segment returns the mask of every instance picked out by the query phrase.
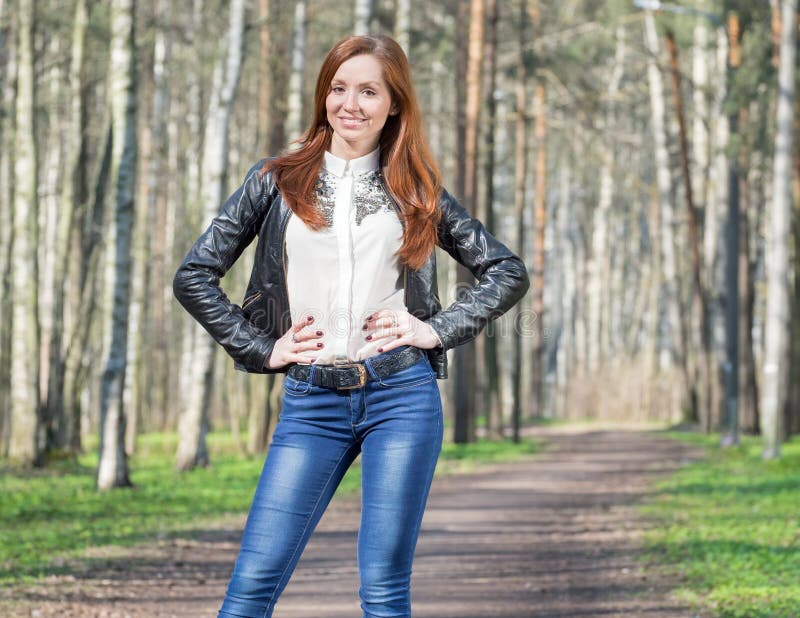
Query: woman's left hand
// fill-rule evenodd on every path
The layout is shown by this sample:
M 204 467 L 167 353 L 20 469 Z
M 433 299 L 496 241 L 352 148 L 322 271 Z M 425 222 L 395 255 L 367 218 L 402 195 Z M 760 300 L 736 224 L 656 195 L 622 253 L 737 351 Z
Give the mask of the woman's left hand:
M 411 345 L 423 349 L 430 349 L 441 346 L 441 342 L 432 327 L 406 311 L 383 309 L 368 316 L 362 327 L 363 336 L 365 341 L 377 341 L 385 338 L 384 343 L 378 348 L 378 352 L 384 352 L 403 345 Z

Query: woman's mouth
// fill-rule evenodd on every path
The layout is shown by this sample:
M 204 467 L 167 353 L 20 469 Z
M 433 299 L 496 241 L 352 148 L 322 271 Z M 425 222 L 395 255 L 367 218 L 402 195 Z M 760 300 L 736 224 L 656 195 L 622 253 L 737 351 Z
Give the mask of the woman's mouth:
M 364 123 L 366 119 L 350 118 L 346 118 L 340 117 L 340 122 L 346 127 L 357 127 Z

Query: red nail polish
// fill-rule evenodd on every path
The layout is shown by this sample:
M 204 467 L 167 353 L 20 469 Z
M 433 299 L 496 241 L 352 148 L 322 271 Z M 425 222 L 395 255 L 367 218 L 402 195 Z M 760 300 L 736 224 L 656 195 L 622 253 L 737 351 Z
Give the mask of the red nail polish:
M 402 335 L 398 333 L 396 336 L 396 338 L 400 338 Z
M 324 333 L 320 330 L 317 330 L 316 333 L 317 336 L 320 336 Z
M 372 339 L 372 335 L 367 335 L 366 338 L 366 340 L 370 340 Z
M 379 352 L 383 352 L 383 348 L 378 348 L 377 352 L 378 351 Z
M 312 316 L 308 316 L 307 319 L 308 322 L 312 322 L 314 319 L 314 317 Z
M 317 345 L 318 348 L 322 348 L 324 344 L 322 342 L 318 342 Z
M 369 321 L 372 320 L 374 316 L 371 315 L 366 318 L 368 322 Z
M 367 325 L 365 323 L 362 327 L 362 330 L 366 330 L 367 329 Z

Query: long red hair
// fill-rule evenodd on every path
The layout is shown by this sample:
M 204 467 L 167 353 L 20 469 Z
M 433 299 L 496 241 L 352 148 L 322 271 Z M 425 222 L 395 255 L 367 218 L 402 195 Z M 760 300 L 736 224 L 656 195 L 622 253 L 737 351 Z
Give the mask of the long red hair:
M 371 36 L 350 36 L 337 43 L 328 54 L 319 71 L 314 98 L 314 114 L 310 126 L 297 141 L 299 148 L 285 151 L 266 163 L 262 171 L 272 170 L 274 179 L 288 207 L 312 229 L 319 230 L 327 226 L 324 216 L 315 205 L 315 186 L 325 153 L 330 146 L 333 131 L 327 120 L 326 101 L 333 78 L 342 63 L 356 55 L 369 54 L 378 59 L 398 113 L 388 116 L 379 139 L 381 162 L 387 187 L 397 203 L 405 224 L 402 244 L 397 254 L 400 261 L 415 269 L 421 268 L 434 248 L 437 238 L 437 226 L 441 217 L 437 204 L 441 191 L 441 174 L 425 140 L 419 107 L 412 83 L 408 60 L 400 45 L 387 35 Z

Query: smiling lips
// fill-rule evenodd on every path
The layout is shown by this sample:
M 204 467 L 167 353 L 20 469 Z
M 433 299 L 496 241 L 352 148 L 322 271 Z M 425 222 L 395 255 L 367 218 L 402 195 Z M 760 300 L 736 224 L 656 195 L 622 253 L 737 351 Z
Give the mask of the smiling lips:
M 340 117 L 340 121 L 346 126 L 353 127 L 358 126 L 364 122 L 365 122 L 365 119 L 354 118 L 346 117 Z

